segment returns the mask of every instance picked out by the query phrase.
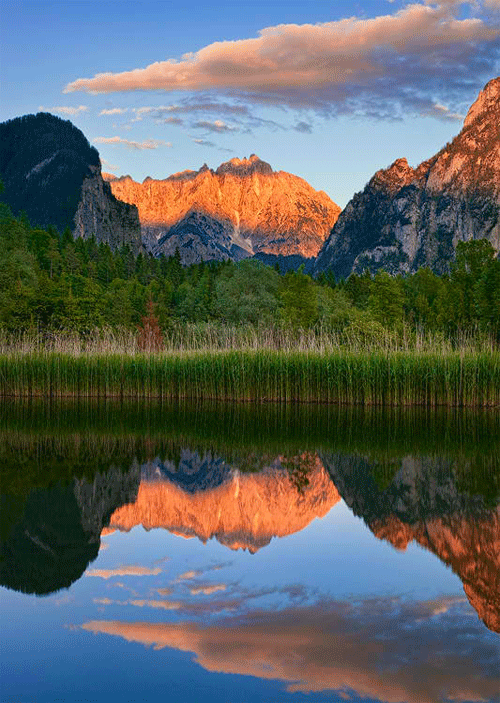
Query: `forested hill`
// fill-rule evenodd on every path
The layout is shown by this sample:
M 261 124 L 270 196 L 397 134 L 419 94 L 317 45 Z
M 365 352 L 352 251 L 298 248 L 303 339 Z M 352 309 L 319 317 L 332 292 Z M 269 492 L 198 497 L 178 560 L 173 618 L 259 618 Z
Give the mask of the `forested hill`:
M 24 211 L 32 224 L 44 227 L 54 226 L 61 232 L 67 227 L 72 228 L 80 197 L 82 183 L 85 177 L 92 176 L 90 166 L 100 168 L 99 154 L 89 143 L 81 131 L 70 122 L 47 113 L 40 113 L 16 118 L 0 124 L 0 175 L 4 183 L 4 190 L 0 198 L 9 204 L 14 214 Z
M 136 207 L 118 200 L 113 196 L 109 184 L 102 179 L 99 154 L 89 143 L 81 131 L 70 122 L 46 113 L 38 113 L 17 118 L 0 124 L 0 176 L 4 184 L 4 190 L 0 197 L 11 209 L 15 215 L 25 213 L 31 225 L 44 228 L 55 227 L 61 234 L 67 227 L 75 237 L 91 238 L 108 243 L 113 249 L 128 244 L 134 253 L 138 252 L 141 246 L 140 226 Z

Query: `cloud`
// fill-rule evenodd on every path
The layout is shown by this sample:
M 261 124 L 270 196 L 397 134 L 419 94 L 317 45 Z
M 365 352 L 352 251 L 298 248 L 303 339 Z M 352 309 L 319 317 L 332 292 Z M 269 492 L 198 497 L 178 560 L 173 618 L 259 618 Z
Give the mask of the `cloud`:
M 165 124 L 184 125 L 185 117 L 196 116 L 214 116 L 214 120 L 197 120 L 189 123 L 192 128 L 200 128 L 219 133 L 238 130 L 250 133 L 251 129 L 257 127 L 264 127 L 272 130 L 285 129 L 284 126 L 272 120 L 260 118 L 253 113 L 248 105 L 230 103 L 204 99 L 198 101 L 189 98 L 178 104 L 151 106 L 144 106 L 131 109 L 135 116 L 130 120 L 129 125 L 149 118 L 158 124 Z M 219 118 L 229 115 L 234 123 L 231 127 Z
M 118 165 L 115 165 L 111 163 L 104 159 L 104 158 L 100 157 L 101 165 L 102 166 L 109 169 L 118 169 Z M 108 545 L 107 543 L 101 542 L 101 549 L 105 549 L 109 546 Z
M 123 114 L 127 112 L 129 108 L 111 108 L 109 109 L 103 109 L 99 114 L 99 116 L 108 115 L 114 115 Z
M 175 581 L 176 582 L 193 579 L 203 574 L 203 570 L 191 570 L 184 572 L 177 577 Z
M 294 129 L 299 132 L 304 133 L 312 133 L 312 125 L 309 123 L 303 121 L 299 121 L 294 125 Z
M 216 120 L 212 122 L 205 120 L 200 120 L 192 124 L 193 128 L 203 129 L 209 132 L 220 133 L 235 132 L 236 128 L 227 124 L 221 120 Z
M 122 138 L 118 136 L 112 137 L 98 137 L 93 139 L 93 143 L 110 144 L 122 144 L 131 149 L 141 150 L 152 149 L 156 149 L 162 146 L 169 147 L 173 145 L 169 142 L 165 142 L 161 140 L 155 140 L 149 139 L 142 142 L 133 141 Z
M 217 145 L 213 142 L 212 141 L 198 138 L 192 138 L 192 141 L 197 144 L 201 146 L 210 147 L 217 147 Z
M 88 111 L 88 106 L 82 105 L 77 106 L 79 107 L 65 106 L 57 106 L 49 108 L 48 109 L 49 112 L 62 114 L 68 116 L 74 116 L 84 112 Z M 44 109 L 43 106 L 40 106 L 40 111 L 45 111 L 45 107 Z
M 99 577 L 104 579 L 108 579 L 117 576 L 134 576 L 157 575 L 163 570 L 159 567 L 152 569 L 147 567 L 133 566 L 124 566 L 114 569 L 92 569 L 85 572 L 85 576 Z M 121 585 L 120 583 L 115 585 Z
M 191 595 L 211 595 L 217 592 L 226 590 L 226 584 L 201 584 L 203 585 L 198 585 L 194 587 L 190 588 Z
M 446 599 L 430 602 L 410 602 L 395 598 L 381 598 L 354 603 L 324 599 L 310 606 L 291 607 L 278 611 L 254 610 L 243 615 L 233 615 L 207 626 L 191 622 L 167 623 L 109 621 L 90 621 L 81 626 L 86 631 L 111 635 L 159 649 L 166 647 L 193 654 L 197 663 L 210 672 L 246 675 L 286 682 L 289 691 L 314 692 L 333 690 L 346 694 L 353 690 L 357 696 L 395 703 L 405 700 L 411 703 L 437 703 L 442 700 L 471 701 L 496 700 L 499 691 L 498 646 L 462 599 Z
M 66 86 L 64 92 L 83 91 L 93 93 L 139 90 L 192 91 L 218 90 L 248 100 L 266 104 L 310 108 L 335 114 L 358 113 L 383 118 L 386 113 L 398 115 L 401 108 L 415 112 L 439 102 L 470 102 L 472 95 L 488 79 L 495 75 L 500 53 L 500 29 L 498 24 L 482 12 L 481 5 L 475 5 L 477 17 L 458 19 L 460 3 L 444 2 L 437 4 L 413 2 L 392 13 L 368 19 L 356 17 L 315 24 L 283 24 L 264 28 L 253 38 L 215 42 L 178 60 L 171 59 L 121 73 L 100 73 L 91 78 L 79 78 Z M 389 111 L 385 104 L 388 99 L 394 103 Z

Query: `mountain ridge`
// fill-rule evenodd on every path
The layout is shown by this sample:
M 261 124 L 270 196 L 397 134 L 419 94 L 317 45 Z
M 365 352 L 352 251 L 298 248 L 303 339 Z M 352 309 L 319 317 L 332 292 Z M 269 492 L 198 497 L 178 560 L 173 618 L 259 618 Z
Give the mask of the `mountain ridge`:
M 340 213 L 340 208 L 322 191 L 316 191 L 304 179 L 284 171 L 274 171 L 269 164 L 253 154 L 247 159 L 234 158 L 221 164 L 214 171 L 205 164 L 197 171 L 187 170 L 175 173 L 162 180 L 146 177 L 141 184 L 126 176 L 116 178 L 107 173 L 107 178 L 114 196 L 138 207 L 144 245 L 155 255 L 171 255 L 178 247 L 184 264 L 211 258 L 230 259 L 253 255 L 259 252 L 277 255 L 299 255 L 308 258 L 316 255 Z M 189 231 L 179 231 L 179 225 L 189 214 L 197 212 L 200 217 L 196 225 L 191 221 Z M 208 236 L 211 241 L 206 249 L 202 242 Z M 208 218 L 204 226 L 200 219 L 204 216 Z
M 352 272 L 361 273 L 366 267 L 373 272 L 383 268 L 392 274 L 415 272 L 420 266 L 428 266 L 440 274 L 447 271 L 458 242 L 484 238 L 489 240 L 498 254 L 500 247 L 500 76 L 489 81 L 469 110 L 459 134 L 436 154 L 412 169 L 405 158 L 395 160 L 388 168 L 377 171 L 362 191 L 355 194 L 337 220 L 329 237 L 318 254 L 315 273 L 331 269 L 337 277 L 346 277 Z

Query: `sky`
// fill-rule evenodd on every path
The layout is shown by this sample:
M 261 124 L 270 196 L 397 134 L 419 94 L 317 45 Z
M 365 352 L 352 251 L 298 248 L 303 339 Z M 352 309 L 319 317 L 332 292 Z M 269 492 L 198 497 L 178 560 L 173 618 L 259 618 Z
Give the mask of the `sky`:
M 147 177 L 162 178 L 186 169 L 199 169 L 205 162 L 211 169 L 233 157 L 249 157 L 253 152 L 275 169 L 294 173 L 325 192 L 343 208 L 379 168 L 405 156 L 413 167 L 434 154 L 460 131 L 463 117 L 485 83 L 500 74 L 500 0 L 478 0 L 474 2 L 377 0 L 341 1 L 319 0 L 255 0 L 247 2 L 179 0 L 0 0 L 0 121 L 43 110 L 71 120 L 99 151 L 104 170 L 140 181 Z

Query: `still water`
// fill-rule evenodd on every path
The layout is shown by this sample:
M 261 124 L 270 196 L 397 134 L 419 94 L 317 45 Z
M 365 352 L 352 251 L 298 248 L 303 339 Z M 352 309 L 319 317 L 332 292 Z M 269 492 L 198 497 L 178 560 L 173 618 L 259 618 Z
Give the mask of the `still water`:
M 499 413 L 365 410 L 308 406 L 242 405 L 183 406 L 98 404 L 3 404 L 0 411 L 1 541 L 1 701 L 10 703 L 101 702 L 152 702 L 263 703 L 361 700 L 418 703 L 500 700 L 500 417 Z

